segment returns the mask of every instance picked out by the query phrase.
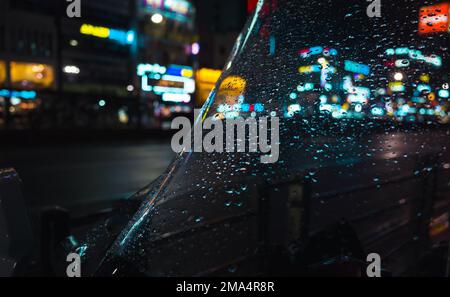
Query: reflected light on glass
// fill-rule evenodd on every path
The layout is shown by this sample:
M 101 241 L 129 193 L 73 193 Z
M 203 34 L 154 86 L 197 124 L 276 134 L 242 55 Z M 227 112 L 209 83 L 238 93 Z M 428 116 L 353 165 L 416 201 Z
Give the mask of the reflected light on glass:
M 198 55 L 200 52 L 200 47 L 199 43 L 195 42 L 197 43 L 193 43 L 191 47 L 191 53 L 194 55 Z
M 402 73 L 398 72 L 396 74 L 395 72 L 394 79 L 397 81 L 402 81 L 404 77 Z

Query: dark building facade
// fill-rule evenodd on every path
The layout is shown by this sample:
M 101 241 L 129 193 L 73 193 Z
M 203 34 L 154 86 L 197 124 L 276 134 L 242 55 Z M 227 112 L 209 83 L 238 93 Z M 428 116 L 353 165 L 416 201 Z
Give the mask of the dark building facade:
M 202 50 L 199 58 L 201 67 L 220 69 L 223 68 L 236 40 L 244 25 L 248 16 L 247 9 L 247 2 L 244 0 L 196 0 L 198 8 L 198 16 L 197 21 L 200 39 L 200 43 Z
M 139 99 L 133 92 L 133 74 L 135 66 L 133 61 L 136 56 L 135 45 L 137 33 L 133 27 L 134 1 L 125 0 L 110 0 L 106 1 L 82 1 L 82 18 L 69 18 L 64 15 L 65 11 L 60 11 L 62 15 L 57 23 L 59 28 L 59 46 L 61 53 L 60 77 L 62 82 L 61 87 L 63 96 L 69 98 L 70 103 L 65 105 L 64 118 L 76 128 L 92 127 L 101 129 L 116 128 L 134 128 L 139 126 Z

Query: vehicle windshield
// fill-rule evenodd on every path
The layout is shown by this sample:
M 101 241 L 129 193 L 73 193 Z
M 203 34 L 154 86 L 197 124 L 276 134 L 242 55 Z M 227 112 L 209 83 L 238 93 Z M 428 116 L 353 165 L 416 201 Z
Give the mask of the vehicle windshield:
M 438 1 L 416 0 L 381 1 L 380 16 L 376 7 L 368 8 L 371 3 L 365 0 L 265 0 L 258 3 L 244 30 L 238 38 L 222 75 L 197 118 L 197 123 L 210 118 L 225 124 L 231 120 L 271 117 L 279 118 L 279 156 L 269 165 L 261 162 L 261 152 L 240 153 L 220 152 L 182 152 L 168 169 L 162 182 L 154 187 L 136 215 L 114 244 L 103 263 L 101 273 L 126 273 L 127 268 L 149 275 L 197 275 L 223 269 L 230 273 L 258 273 L 263 268 L 249 268 L 243 259 L 255 255 L 261 238 L 249 218 L 259 206 L 254 206 L 254 197 L 260 197 L 265 189 L 276 196 L 281 183 L 301 179 L 311 184 L 310 191 L 325 192 L 340 183 L 350 183 L 348 176 L 363 176 L 376 184 L 411 165 L 410 160 L 419 154 L 439 154 L 445 147 L 436 143 L 446 137 L 449 117 L 450 30 L 448 26 L 449 5 Z

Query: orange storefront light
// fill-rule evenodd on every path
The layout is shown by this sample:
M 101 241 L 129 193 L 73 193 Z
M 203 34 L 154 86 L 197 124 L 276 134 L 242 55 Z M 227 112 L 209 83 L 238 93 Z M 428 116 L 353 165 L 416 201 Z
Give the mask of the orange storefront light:
M 197 71 L 196 74 L 197 93 L 196 100 L 198 105 L 202 105 L 206 100 L 213 89 L 216 83 L 222 74 L 222 70 L 212 69 L 202 68 Z
M 435 5 L 423 7 L 420 9 L 419 18 L 419 34 L 427 34 L 439 32 L 449 32 L 449 22 L 450 18 L 449 17 L 450 3 L 443 3 Z
M 0 61 L 0 85 L 5 83 L 6 81 L 6 63 L 4 61 Z
M 16 87 L 25 88 L 48 88 L 52 87 L 55 79 L 54 74 L 54 70 L 52 66 L 43 64 L 28 63 L 18 62 L 11 62 L 11 84 Z

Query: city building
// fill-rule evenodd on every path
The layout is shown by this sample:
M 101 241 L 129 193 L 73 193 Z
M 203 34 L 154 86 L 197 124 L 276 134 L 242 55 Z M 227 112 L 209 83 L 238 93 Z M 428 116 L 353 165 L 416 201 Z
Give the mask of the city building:
M 180 112 L 191 112 L 193 105 L 193 95 L 195 91 L 194 72 L 196 57 L 200 50 L 197 40 L 195 21 L 196 10 L 189 0 L 96 0 L 82 1 L 81 18 L 70 18 L 65 11 L 69 2 L 54 0 L 0 0 L 0 128 L 21 129 L 35 128 L 40 129 L 122 129 L 157 128 L 162 126 L 161 118 Z M 161 69 L 170 69 L 163 79 L 148 79 L 149 87 L 142 85 L 144 75 L 147 78 L 150 72 L 138 73 L 139 65 L 161 65 Z
M 46 0 L 40 1 L 12 1 L 0 0 L 0 128 L 7 127 L 13 127 L 19 129 L 32 127 L 36 119 L 36 112 L 55 89 L 56 85 L 56 75 L 55 71 L 57 63 L 56 46 L 56 30 L 53 19 L 49 14 L 52 10 L 50 1 Z
M 58 45 L 61 52 L 60 63 L 61 88 L 63 96 L 68 99 L 61 112 L 66 120 L 76 128 L 96 128 L 103 129 L 126 128 L 136 128 L 140 126 L 139 107 L 139 97 L 134 91 L 134 71 L 137 52 L 136 51 L 137 33 L 134 22 L 136 5 L 134 0 L 110 0 L 104 1 L 93 0 L 82 2 L 82 18 L 69 18 L 65 15 L 65 11 L 61 11 L 58 23 L 60 28 Z
M 200 51 L 195 23 L 196 9 L 191 1 L 183 0 L 143 0 L 138 3 L 137 23 L 140 37 L 138 44 L 138 65 L 137 72 L 139 80 L 138 84 L 143 105 L 143 113 L 142 118 L 144 127 L 161 127 L 165 129 L 170 128 L 170 120 L 179 115 L 192 113 L 194 105 L 195 82 L 194 77 L 194 70 L 197 66 L 197 57 Z

